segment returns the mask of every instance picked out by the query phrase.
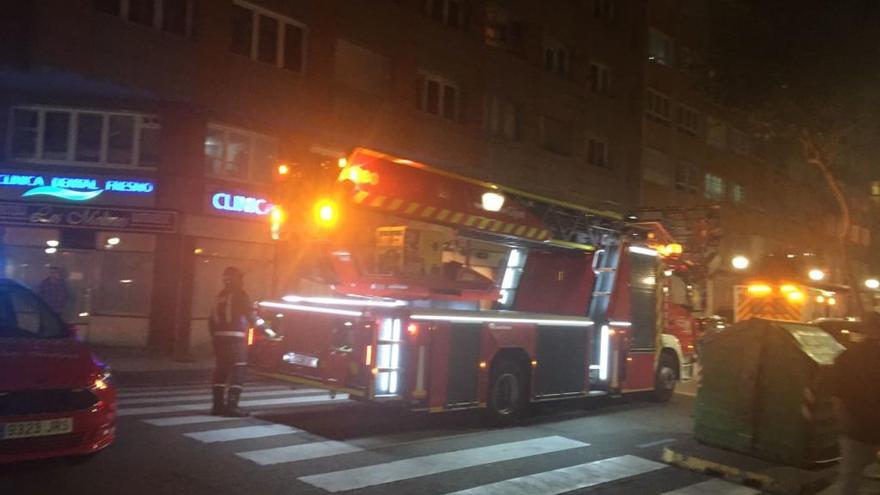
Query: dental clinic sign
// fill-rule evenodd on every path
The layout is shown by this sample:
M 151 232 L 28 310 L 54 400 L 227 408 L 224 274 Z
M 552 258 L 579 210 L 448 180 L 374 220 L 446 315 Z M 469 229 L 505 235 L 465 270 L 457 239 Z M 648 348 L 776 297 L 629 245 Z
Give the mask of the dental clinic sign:
M 226 213 L 257 217 L 267 215 L 271 212 L 273 205 L 268 199 L 254 195 L 229 192 L 223 190 L 211 192 L 209 201 L 211 209 L 218 213 Z
M 28 201 L 53 201 L 65 203 L 91 203 L 151 206 L 156 185 L 152 179 L 96 175 L 51 174 L 28 172 L 10 172 L 0 171 L 0 199 L 16 199 Z

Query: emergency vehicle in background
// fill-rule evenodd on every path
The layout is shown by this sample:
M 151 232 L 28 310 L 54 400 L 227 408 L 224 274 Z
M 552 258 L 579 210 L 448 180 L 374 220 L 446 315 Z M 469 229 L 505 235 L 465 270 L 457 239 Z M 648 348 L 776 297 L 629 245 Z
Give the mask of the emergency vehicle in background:
M 826 285 L 826 286 L 809 285 L 795 281 L 758 279 L 734 287 L 734 322 L 755 318 L 760 318 L 804 322 L 809 322 L 822 318 L 844 318 L 847 314 L 847 287 Z
M 684 360 L 680 338 L 663 332 L 668 304 L 663 303 L 663 260 L 639 229 L 628 228 L 620 214 L 587 208 L 472 179 L 366 149 L 356 149 L 333 173 L 333 186 L 322 190 L 313 186 L 305 195 L 296 183 L 281 182 L 272 216 L 272 236 L 281 241 L 281 262 L 287 262 L 279 287 L 282 297 L 257 303 L 269 331 L 250 334 L 252 370 L 262 375 L 349 394 L 354 399 L 400 403 L 411 409 L 435 412 L 484 407 L 497 423 L 507 423 L 522 415 L 532 402 L 651 390 L 662 401 L 671 397 Z M 306 220 L 295 216 L 296 206 L 314 200 L 314 231 L 302 233 Z

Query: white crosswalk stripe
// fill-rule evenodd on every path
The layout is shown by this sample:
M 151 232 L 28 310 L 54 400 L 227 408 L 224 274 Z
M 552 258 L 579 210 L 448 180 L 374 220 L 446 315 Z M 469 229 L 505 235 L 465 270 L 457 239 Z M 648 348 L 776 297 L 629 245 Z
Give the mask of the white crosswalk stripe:
M 456 492 L 454 495 L 529 495 L 533 494 L 556 495 L 618 480 L 665 468 L 667 465 L 630 455 L 626 455 L 569 467 L 501 481 Z
M 337 492 L 362 488 L 446 472 L 460 469 L 583 447 L 590 444 L 558 436 L 549 436 L 540 438 L 455 451 L 395 461 L 382 464 L 300 477 L 299 480 L 331 492 Z
M 241 401 L 239 405 L 243 407 L 279 406 L 286 405 L 320 403 L 342 402 L 348 399 L 348 394 L 338 394 L 335 398 L 331 398 L 329 394 L 322 395 L 289 397 Z M 120 407 L 117 413 L 119 417 L 128 416 L 159 414 L 177 412 L 201 411 L 209 408 L 211 403 L 186 404 L 178 404 L 163 406 L 131 407 Z
M 205 431 L 190 433 L 186 433 L 183 435 L 203 443 L 213 443 L 239 440 L 260 438 L 288 434 L 302 433 L 302 430 L 279 424 L 264 425 L 248 426 Z
M 666 492 L 661 495 L 750 495 L 759 494 L 760 491 L 744 486 L 717 479 L 712 479 L 707 481 L 691 485 L 675 490 Z
M 155 396 L 149 397 L 127 398 L 121 398 L 119 401 L 120 405 L 124 407 L 135 405 L 152 404 L 166 404 L 170 402 L 181 402 L 208 401 L 212 399 L 212 394 L 199 394 L 195 395 Z M 299 389 L 295 390 L 287 389 L 285 390 L 251 391 L 245 391 L 241 397 L 246 400 L 251 398 L 293 395 L 303 395 L 324 393 L 324 391 L 316 389 Z
M 189 416 L 175 416 L 171 417 L 141 420 L 143 422 L 155 426 L 163 427 L 199 424 L 215 422 L 241 421 L 247 418 L 239 418 L 218 416 L 200 415 L 191 415 Z
M 251 461 L 259 465 L 269 465 L 296 462 L 362 451 L 362 448 L 344 442 L 334 441 L 322 441 L 253 451 L 237 453 L 238 456 Z

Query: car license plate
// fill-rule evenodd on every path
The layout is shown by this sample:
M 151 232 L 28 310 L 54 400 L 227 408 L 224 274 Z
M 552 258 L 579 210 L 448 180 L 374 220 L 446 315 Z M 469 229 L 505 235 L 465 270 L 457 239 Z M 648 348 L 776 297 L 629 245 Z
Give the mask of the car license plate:
M 73 422 L 72 418 L 58 418 L 47 420 L 4 423 L 1 438 L 5 440 L 10 439 L 56 435 L 70 433 L 73 429 Z

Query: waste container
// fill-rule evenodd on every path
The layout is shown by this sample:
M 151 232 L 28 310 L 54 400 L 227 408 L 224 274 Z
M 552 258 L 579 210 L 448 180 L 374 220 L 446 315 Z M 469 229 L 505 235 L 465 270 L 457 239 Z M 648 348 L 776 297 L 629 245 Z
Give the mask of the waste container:
M 829 394 L 818 386 L 843 348 L 832 336 L 815 326 L 793 322 L 759 319 L 752 319 L 737 323 L 724 332 L 706 336 L 702 351 L 702 373 L 695 406 L 695 437 L 700 442 L 795 466 L 808 466 L 837 458 L 836 431 Z

